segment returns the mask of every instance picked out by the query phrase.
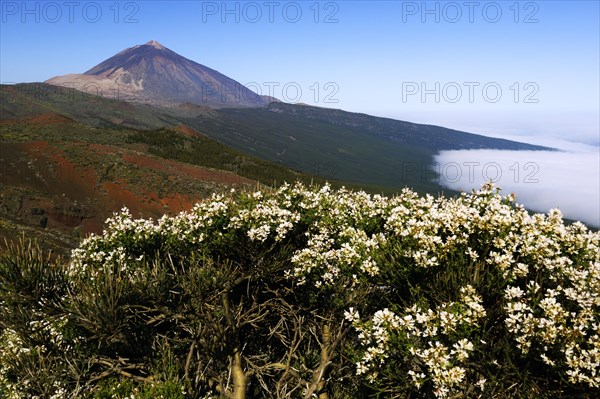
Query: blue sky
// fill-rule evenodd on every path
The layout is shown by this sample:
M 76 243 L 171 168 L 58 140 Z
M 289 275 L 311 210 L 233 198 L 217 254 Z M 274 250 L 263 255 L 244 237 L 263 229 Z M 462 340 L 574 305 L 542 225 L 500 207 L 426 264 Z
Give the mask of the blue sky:
M 153 39 L 186 57 L 217 70 L 245 84 L 253 82 L 266 94 L 271 86 L 275 96 L 281 99 L 425 123 L 437 124 L 479 133 L 499 135 L 541 135 L 595 144 L 599 142 L 600 76 L 600 14 L 598 1 L 455 1 L 320 1 L 203 2 L 199 1 L 84 1 L 28 2 L 3 0 L 0 30 L 0 79 L 1 83 L 42 81 L 57 75 L 83 72 L 125 48 Z

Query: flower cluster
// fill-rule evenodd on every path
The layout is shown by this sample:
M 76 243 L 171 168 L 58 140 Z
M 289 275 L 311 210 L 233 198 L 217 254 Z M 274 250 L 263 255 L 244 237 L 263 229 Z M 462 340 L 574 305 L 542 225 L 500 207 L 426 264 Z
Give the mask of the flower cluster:
M 0 336 L 0 388 L 2 389 L 9 399 L 17 399 L 23 396 L 22 388 L 23 382 L 16 384 L 9 380 L 7 377 L 10 371 L 10 365 L 8 362 L 9 359 L 17 357 L 22 353 L 29 353 L 30 348 L 24 346 L 23 342 L 17 333 L 13 330 L 9 329 L 5 329 Z
M 60 330 L 66 323 L 66 319 L 60 318 L 52 321 L 40 320 L 33 320 L 28 323 L 35 342 L 45 342 L 45 344 L 24 342 L 17 332 L 9 328 L 3 330 L 0 336 L 0 395 L 5 394 L 7 399 L 30 397 L 29 390 L 35 383 L 35 370 L 28 370 L 30 378 L 16 382 L 10 380 L 7 376 L 13 374 L 13 365 L 39 364 L 41 368 L 53 366 L 44 359 L 50 352 L 59 353 L 70 353 L 73 349 L 71 345 L 66 342 Z M 49 399 L 60 399 L 68 397 L 64 381 L 55 378 L 52 385 L 44 388 L 50 393 Z
M 228 227 L 232 229 L 244 230 L 249 238 L 253 241 L 265 242 L 273 232 L 275 235 L 275 241 L 279 242 L 283 240 L 286 236 L 300 220 L 300 215 L 296 212 L 289 209 L 292 205 L 291 196 L 283 194 L 279 197 L 275 197 L 264 201 L 259 201 L 262 197 L 262 192 L 255 192 L 250 197 L 250 205 L 246 208 L 240 209 L 238 213 L 232 217 Z M 288 186 L 284 186 L 278 192 L 284 193 Z
M 376 382 L 376 376 L 395 356 L 412 360 L 405 362 L 410 380 L 416 389 L 431 388 L 439 398 L 464 389 L 466 381 L 483 391 L 486 379 L 466 365 L 478 352 L 478 336 L 491 312 L 482 297 L 494 298 L 494 318 L 488 324 L 509 332 L 509 338 L 523 356 L 531 356 L 573 383 L 591 387 L 600 386 L 600 234 L 589 230 L 581 223 L 565 224 L 559 211 L 531 215 L 510 196 L 502 197 L 497 188 L 487 184 L 479 191 L 451 198 L 420 196 L 407 189 L 390 198 L 326 186 L 311 190 L 298 184 L 284 186 L 271 193 L 258 192 L 216 197 L 195 206 L 191 211 L 153 221 L 133 218 L 126 210 L 110 219 L 102 235 L 88 237 L 72 255 L 71 275 L 109 264 L 126 271 L 154 250 L 166 252 L 190 247 L 204 250 L 225 237 L 234 237 L 268 249 L 283 244 L 293 248 L 288 260 L 286 276 L 310 290 L 360 280 L 371 285 L 382 297 L 395 290 L 396 278 L 411 279 L 406 269 L 425 273 L 459 269 L 474 273 L 457 282 L 455 293 L 441 301 L 429 300 L 399 305 L 389 298 L 365 311 L 360 303 L 349 303 L 344 317 L 355 326 L 362 352 L 356 371 Z M 499 292 L 483 292 L 490 287 Z M 486 286 L 482 281 L 494 282 Z
M 363 192 L 355 193 L 343 189 L 333 192 L 329 186 L 325 186 L 315 194 L 298 186 L 293 189 L 296 196 L 301 198 L 299 206 L 301 212 L 310 215 L 311 223 L 305 231 L 307 242 L 305 246 L 295 252 L 291 260 L 294 266 L 290 274 L 301 285 L 310 280 L 316 287 L 334 285 L 341 274 L 356 280 L 357 274 L 372 276 L 378 275 L 379 268 L 372 256 L 386 240 L 380 228 L 383 216 L 387 209 L 387 199 L 378 195 L 371 196 Z
M 306 276 L 317 273 L 316 283 L 317 287 L 322 284 L 333 285 L 341 273 L 351 274 L 360 272 L 372 276 L 376 275 L 379 269 L 371 255 L 378 248 L 380 243 L 385 242 L 385 237 L 381 234 L 369 237 L 365 231 L 351 227 L 347 227 L 332 237 L 332 233 L 325 228 L 315 233 L 306 233 L 309 238 L 306 247 L 296 252 L 291 260 L 295 266 L 292 272 L 293 277 L 298 278 L 299 284 L 304 284 Z
M 540 359 L 549 366 L 565 365 L 569 381 L 576 383 L 582 382 L 593 387 L 600 387 L 600 375 L 598 371 L 600 363 L 600 319 L 598 312 L 600 305 L 600 262 L 591 262 L 587 265 L 574 266 L 570 261 L 557 268 L 555 262 L 548 262 L 554 272 L 548 284 L 555 288 L 543 288 L 536 282 L 532 280 L 527 283 L 525 291 L 518 286 L 508 286 L 505 291 L 506 304 L 505 308 L 507 315 L 505 322 L 508 329 L 513 333 L 519 349 L 526 355 L 534 345 Z
M 409 371 L 412 382 L 418 390 L 428 378 L 432 380 L 436 396 L 441 398 L 446 397 L 466 379 L 467 370 L 460 365 L 467 360 L 474 349 L 473 343 L 467 338 L 456 339 L 477 324 L 486 314 L 481 297 L 475 293 L 474 288 L 467 285 L 461 289 L 460 301 L 444 303 L 434 309 L 422 309 L 415 305 L 403 310 L 399 315 L 386 308 L 376 312 L 371 319 L 363 322 L 351 312 L 346 315 L 346 319 L 352 322 L 359 333 L 361 344 L 366 347 L 364 356 L 357 364 L 357 374 L 366 374 L 369 380 L 374 381 L 378 375 L 377 369 L 383 365 L 390 351 L 390 344 L 402 342 L 405 350 L 418 361 L 414 365 L 421 363 L 422 367 L 417 366 Z

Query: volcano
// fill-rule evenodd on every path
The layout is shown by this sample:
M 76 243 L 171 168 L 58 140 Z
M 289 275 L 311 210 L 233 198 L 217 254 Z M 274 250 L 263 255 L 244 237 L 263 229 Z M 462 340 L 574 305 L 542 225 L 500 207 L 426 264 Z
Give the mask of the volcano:
M 157 105 L 170 105 L 184 103 L 191 103 L 218 108 L 241 107 L 262 107 L 275 99 L 259 95 L 242 84 L 217 71 L 186 58 L 167 48 L 158 42 L 153 40 L 145 44 L 125 49 L 82 74 L 72 74 L 51 78 L 44 83 L 68 87 L 91 94 L 119 100 Z

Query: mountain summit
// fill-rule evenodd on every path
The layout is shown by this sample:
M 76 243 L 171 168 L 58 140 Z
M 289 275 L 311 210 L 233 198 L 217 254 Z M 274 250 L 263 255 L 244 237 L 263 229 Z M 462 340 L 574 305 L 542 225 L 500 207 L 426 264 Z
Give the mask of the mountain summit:
M 158 42 L 154 40 L 152 40 L 145 44 L 148 45 L 149 45 L 158 49 L 165 49 L 165 47 L 163 46 Z
M 91 94 L 98 94 L 105 97 L 135 102 L 148 103 L 156 105 L 168 105 L 188 102 L 215 107 L 259 107 L 268 104 L 272 99 L 256 94 L 240 83 L 212 69 L 188 59 L 167 48 L 158 42 L 153 40 L 144 44 L 125 49 L 82 74 L 72 74 L 55 77 L 46 81 L 46 83 L 73 88 Z

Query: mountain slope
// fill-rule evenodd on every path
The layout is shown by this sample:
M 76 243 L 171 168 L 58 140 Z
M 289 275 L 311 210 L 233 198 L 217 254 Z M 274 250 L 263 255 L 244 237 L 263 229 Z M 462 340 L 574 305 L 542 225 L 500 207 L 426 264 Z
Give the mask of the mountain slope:
M 380 186 L 387 191 L 409 186 L 420 192 L 440 192 L 440 177 L 435 173 L 434 156 L 441 150 L 479 148 L 514 150 L 550 150 L 549 148 L 471 134 L 436 126 L 422 125 L 336 110 L 279 103 L 272 103 L 267 108 L 253 109 L 219 109 L 214 117 L 181 118 L 184 122 L 214 139 L 246 153 L 329 179 Z
M 73 88 L 87 92 L 98 93 L 105 97 L 129 101 L 163 105 L 188 102 L 216 107 L 257 107 L 265 105 L 269 102 L 269 98 L 260 96 L 250 90 L 240 83 L 212 69 L 188 59 L 153 41 L 124 50 L 87 71 L 83 74 L 73 74 L 51 78 L 46 83 Z
M 297 118 L 324 122 L 332 125 L 360 129 L 371 134 L 376 137 L 406 145 L 426 148 L 432 150 L 487 149 L 512 150 L 551 150 L 550 148 L 503 139 L 489 137 L 433 125 L 419 124 L 387 118 L 371 116 L 366 114 L 349 112 L 337 109 L 330 109 L 311 106 L 280 103 L 271 103 L 268 107 L 269 111 L 293 116 Z
M 18 120 L 26 118 L 34 118 L 41 114 L 54 113 L 59 114 L 89 126 L 110 128 L 116 126 L 140 129 L 150 129 L 179 124 L 178 120 L 146 104 L 137 104 L 103 98 L 65 87 L 56 86 L 44 83 L 28 83 L 12 85 L 0 85 L 0 120 Z
M 0 114 L 16 117 L 35 117 L 36 113 L 58 113 L 90 126 L 108 128 L 154 129 L 182 124 L 193 127 L 198 132 L 240 152 L 318 177 L 366 186 L 376 186 L 382 191 L 391 192 L 407 185 L 421 192 L 435 193 L 441 190 L 439 176 L 435 173 L 434 156 L 439 150 L 464 149 L 549 150 L 548 148 L 482 136 L 431 125 L 423 125 L 331 109 L 281 103 L 273 103 L 261 108 L 232 108 L 214 109 L 189 103 L 166 107 L 155 107 L 105 99 L 83 94 L 62 88 L 44 84 L 24 84 L 13 86 L 1 86 L 3 99 L 0 103 Z M 43 93 L 37 96 L 36 87 Z
M 77 102 L 61 101 L 60 91 L 38 97 L 33 93 L 38 85 L 23 85 L 21 95 L 15 86 L 1 86 L 0 107 L 0 251 L 5 238 L 12 242 L 24 234 L 31 238 L 36 237 L 45 248 L 65 255 L 87 233 L 101 231 L 105 219 L 125 206 L 136 216 L 155 217 L 190 209 L 194 203 L 217 193 L 228 193 L 232 188 L 253 189 L 264 184 L 270 186 L 277 182 L 298 180 L 308 182 L 316 178 L 233 150 L 175 121 L 176 126 L 142 130 L 125 127 L 126 123 L 146 126 L 163 123 L 160 118 L 166 116 L 156 109 L 107 100 L 87 98 Z M 183 110 L 192 109 L 194 115 L 205 114 L 204 108 L 186 106 Z M 71 118 L 55 111 L 69 108 Z M 147 114 L 149 109 L 157 114 Z M 125 113 L 119 113 L 125 105 Z M 97 120 L 92 112 L 98 112 Z M 44 85 L 48 89 L 57 87 Z

